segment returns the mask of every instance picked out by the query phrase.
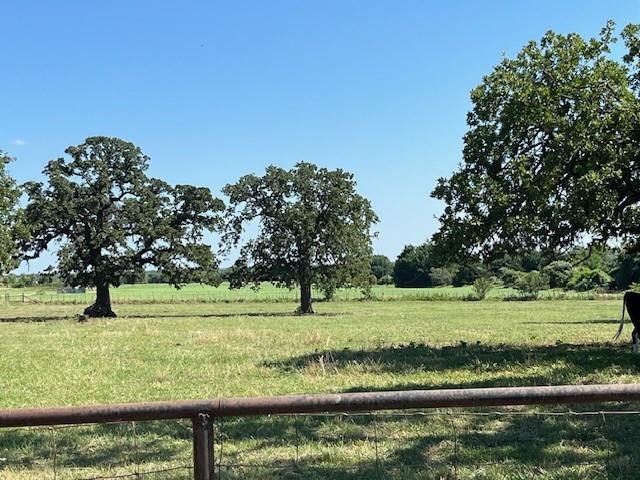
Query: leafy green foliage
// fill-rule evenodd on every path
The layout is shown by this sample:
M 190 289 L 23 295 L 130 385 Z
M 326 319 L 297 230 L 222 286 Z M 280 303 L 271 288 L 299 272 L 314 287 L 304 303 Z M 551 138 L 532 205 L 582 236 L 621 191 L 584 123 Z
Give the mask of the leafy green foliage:
M 588 248 L 580 247 L 571 249 L 568 255 L 568 260 L 576 266 L 585 266 L 594 269 L 600 269 L 606 271 L 611 271 L 616 268 L 620 260 L 620 249 L 610 247 L 606 245 L 593 245 Z
M 484 275 L 480 276 L 474 281 L 473 286 L 476 299 L 481 300 L 485 298 L 487 294 L 495 285 L 494 281 L 490 276 Z
M 549 279 L 538 271 L 533 271 L 521 273 L 518 277 L 515 283 L 515 287 L 525 298 L 536 298 L 541 291 L 549 288 Z
M 403 250 L 395 261 L 394 266 L 393 275 L 396 287 L 407 288 L 418 288 L 431 286 L 431 280 L 429 274 L 430 270 L 434 266 L 431 254 L 431 246 L 427 243 L 417 246 L 409 245 L 405 246 Z
M 371 271 L 375 276 L 377 280 L 377 284 L 385 276 L 393 274 L 393 269 L 394 265 L 388 257 L 384 255 L 373 255 L 371 259 Z
M 634 283 L 640 283 L 640 254 L 623 252 L 619 256 L 617 264 L 611 273 L 615 283 L 616 288 L 620 290 L 624 290 L 630 287 Z
M 334 298 L 337 287 L 335 280 L 331 279 L 324 279 L 318 286 L 319 290 L 322 292 L 323 298 L 326 301 L 332 300 Z
M 15 181 L 6 171 L 6 167 L 12 159 L 0 150 L 0 275 L 9 272 L 17 266 L 18 254 L 16 240 L 16 236 L 22 228 L 22 223 L 20 222 L 21 212 L 18 206 L 18 201 L 21 193 Z
M 442 286 L 447 286 L 452 284 L 453 276 L 450 270 L 446 268 L 438 267 L 434 267 L 429 270 L 429 275 L 431 282 L 431 286 L 435 287 Z
M 223 191 L 229 198 L 230 205 L 227 211 L 227 229 L 224 240 L 228 247 L 240 244 L 245 224 L 258 221 L 258 231 L 256 237 L 243 243 L 231 276 L 232 287 L 239 287 L 248 283 L 258 284 L 260 280 L 267 279 L 278 285 L 291 287 L 299 284 L 301 291 L 300 313 L 312 313 L 311 285 L 329 285 L 332 289 L 345 285 L 365 287 L 369 285 L 372 227 L 378 219 L 367 199 L 356 193 L 356 185 L 351 174 L 340 169 L 331 171 L 306 162 L 301 162 L 289 171 L 271 165 L 262 177 L 251 175 L 242 176 L 237 183 L 226 185 Z
M 571 277 L 568 282 L 568 287 L 573 290 L 580 291 L 586 291 L 595 289 L 608 287 L 614 279 L 604 271 L 599 269 L 594 269 L 587 267 L 577 267 L 573 272 Z
M 471 93 L 472 109 L 467 118 L 469 129 L 464 138 L 463 163 L 449 179 L 441 178 L 431 195 L 446 202 L 445 210 L 440 219 L 441 227 L 434 237 L 435 245 L 442 256 L 494 258 L 502 254 L 538 250 L 545 255 L 573 245 L 582 240 L 601 245 L 611 239 L 620 239 L 634 243 L 640 238 L 640 170 L 638 166 L 640 149 L 639 92 L 640 41 L 637 26 L 627 26 L 622 35 L 628 51 L 624 64 L 610 58 L 610 46 L 615 40 L 613 24 L 609 23 L 598 38 L 584 39 L 577 34 L 561 35 L 549 31 L 539 42 L 529 42 L 514 59 L 505 58 Z
M 549 286 L 552 288 L 566 288 L 570 278 L 571 278 L 573 267 L 569 261 L 557 260 L 549 264 L 542 269 L 543 274 L 549 278 Z
M 516 270 L 512 268 L 506 267 L 502 267 L 499 271 L 499 277 L 505 287 L 515 288 L 517 282 L 522 272 Z
M 24 213 L 31 232 L 22 245 L 26 258 L 37 257 L 54 242 L 59 243 L 57 270 L 66 284 L 72 286 L 95 286 L 97 291 L 96 304 L 85 312 L 95 316 L 114 315 L 110 307 L 109 286 L 119 286 L 124 280 L 142 276 L 146 265 L 156 266 L 166 281 L 177 287 L 187 282 L 214 283 L 217 261 L 210 247 L 202 243 L 204 231 L 217 229 L 222 221 L 219 214 L 224 208 L 222 201 L 213 197 L 209 189 L 185 185 L 170 186 L 164 181 L 146 176 L 149 159 L 132 143 L 109 137 L 90 137 L 81 145 L 68 148 L 65 152 L 71 157 L 68 161 L 63 158 L 50 161 L 44 170 L 48 185 L 31 181 L 25 185 L 30 201 Z
M 453 285 L 457 287 L 467 285 L 472 285 L 476 280 L 478 278 L 486 273 L 484 268 L 481 263 L 474 262 L 470 262 L 457 267 L 452 281 Z

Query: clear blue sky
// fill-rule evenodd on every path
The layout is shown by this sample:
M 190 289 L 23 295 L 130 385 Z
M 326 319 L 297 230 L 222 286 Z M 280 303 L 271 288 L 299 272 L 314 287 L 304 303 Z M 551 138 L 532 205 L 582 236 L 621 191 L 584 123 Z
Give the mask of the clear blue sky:
M 191 183 L 209 186 L 218 194 L 222 186 L 249 172 L 260 173 L 271 163 L 290 168 L 299 159 L 354 172 L 361 193 L 370 198 L 381 220 L 374 250 L 394 258 L 405 244 L 424 242 L 435 230 L 442 205 L 428 197 L 438 177 L 450 175 L 460 160 L 470 92 L 504 55 L 513 56 L 529 39 L 537 39 L 547 30 L 595 35 L 609 18 L 621 25 L 640 21 L 640 1 L 467 1 L 306 1 L 202 2 L 122 1 L 94 2 L 66 1 L 5 1 L 0 8 L 2 26 L 0 92 L 0 148 L 18 159 L 9 167 L 19 182 L 37 178 L 46 162 L 91 135 L 117 136 L 137 143 L 152 159 L 151 174 L 175 183 Z

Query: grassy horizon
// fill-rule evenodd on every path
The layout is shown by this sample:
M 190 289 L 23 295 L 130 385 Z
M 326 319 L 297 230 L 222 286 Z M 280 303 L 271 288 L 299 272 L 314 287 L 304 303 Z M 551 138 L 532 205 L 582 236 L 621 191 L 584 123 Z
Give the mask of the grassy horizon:
M 144 303 L 210 303 L 261 302 L 265 303 L 294 302 L 299 301 L 299 290 L 277 287 L 270 283 L 264 281 L 257 290 L 249 286 L 238 289 L 230 289 L 228 283 L 222 283 L 218 287 L 198 284 L 189 284 L 177 289 L 167 284 L 146 284 L 124 285 L 110 289 L 113 304 Z M 454 287 L 450 286 L 423 288 L 397 288 L 392 285 L 376 285 L 371 288 L 370 300 L 379 301 L 399 301 L 414 300 L 437 301 L 453 301 L 469 299 L 474 296 L 473 286 Z M 95 294 L 92 289 L 83 294 L 61 294 L 56 292 L 57 287 L 38 286 L 21 288 L 0 288 L 0 305 L 10 303 L 89 304 L 93 302 Z M 550 289 L 540 292 L 539 300 L 571 299 L 576 300 L 615 298 L 622 297 L 618 292 L 609 293 L 564 291 L 560 289 Z M 359 288 L 339 288 L 332 301 L 352 301 L 367 300 Z M 488 292 L 486 300 L 501 300 L 518 297 L 518 293 L 514 288 L 496 287 Z M 314 302 L 324 302 L 322 293 L 315 288 L 313 292 Z

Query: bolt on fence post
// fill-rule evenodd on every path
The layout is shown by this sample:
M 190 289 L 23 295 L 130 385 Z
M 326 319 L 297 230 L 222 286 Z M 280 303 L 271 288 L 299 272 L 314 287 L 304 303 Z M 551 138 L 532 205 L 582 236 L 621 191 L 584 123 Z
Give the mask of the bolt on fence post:
M 205 414 L 200 414 L 192 419 L 193 429 L 193 452 L 194 474 L 194 480 L 214 480 L 213 438 L 213 425 L 210 416 Z

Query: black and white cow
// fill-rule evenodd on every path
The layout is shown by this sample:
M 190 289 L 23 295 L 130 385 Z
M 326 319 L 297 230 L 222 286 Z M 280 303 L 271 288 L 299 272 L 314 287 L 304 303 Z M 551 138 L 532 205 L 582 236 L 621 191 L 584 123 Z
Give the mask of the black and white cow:
M 640 331 L 640 293 L 632 292 L 625 292 L 623 299 L 622 315 L 619 328 L 614 338 L 617 339 L 620 335 L 623 328 L 624 322 L 625 306 L 634 327 L 632 333 L 632 348 L 634 352 L 638 352 L 638 342 Z

